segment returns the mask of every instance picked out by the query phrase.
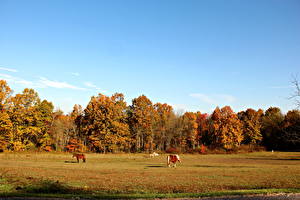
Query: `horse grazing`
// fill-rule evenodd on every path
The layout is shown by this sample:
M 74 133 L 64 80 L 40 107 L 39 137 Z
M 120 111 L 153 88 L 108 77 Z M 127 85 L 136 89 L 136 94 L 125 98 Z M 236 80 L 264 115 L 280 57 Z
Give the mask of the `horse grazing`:
M 173 163 L 173 167 L 176 167 L 176 163 L 177 161 L 181 163 L 181 161 L 179 155 L 175 154 L 171 155 L 168 155 L 167 158 L 167 163 L 168 167 L 171 167 L 171 163 Z
M 76 157 L 78 164 L 79 162 L 79 161 L 81 158 L 83 162 L 86 162 L 86 158 L 84 154 L 74 153 L 73 154 L 73 158 Z
M 159 156 L 159 154 L 155 152 L 154 151 L 151 155 L 150 153 L 150 158 L 152 158 L 158 156 Z

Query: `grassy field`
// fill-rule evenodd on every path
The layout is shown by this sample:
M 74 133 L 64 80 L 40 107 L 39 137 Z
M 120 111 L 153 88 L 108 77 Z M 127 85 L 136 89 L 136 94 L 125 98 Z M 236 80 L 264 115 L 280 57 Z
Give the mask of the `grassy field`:
M 259 152 L 258 153 L 217 155 L 181 155 L 182 163 L 175 168 L 166 168 L 166 155 L 162 155 L 152 158 L 145 154 L 87 154 L 87 163 L 76 163 L 71 154 L 55 153 L 0 153 L 0 195 L 14 195 L 51 194 L 55 196 L 63 195 L 79 195 L 117 198 L 124 197 L 128 198 L 155 197 L 193 197 L 228 194 L 243 194 L 277 192 L 300 192 L 300 152 Z

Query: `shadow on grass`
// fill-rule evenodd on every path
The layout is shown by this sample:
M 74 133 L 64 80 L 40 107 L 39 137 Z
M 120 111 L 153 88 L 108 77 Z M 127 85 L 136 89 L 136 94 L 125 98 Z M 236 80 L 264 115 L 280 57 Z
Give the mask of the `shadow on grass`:
M 194 167 L 198 167 L 209 168 L 256 168 L 258 167 L 250 166 L 223 166 L 209 165 L 194 165 Z
M 270 160 L 277 161 L 275 160 L 280 161 L 300 161 L 300 158 L 268 158 L 258 157 L 256 158 L 248 158 L 246 159 L 255 160 Z
M 152 168 L 162 168 L 166 166 L 158 165 L 149 165 L 145 167 Z
M 65 163 L 79 163 L 76 161 L 65 161 Z
M 37 200 L 42 199 L 51 199 L 62 198 L 64 199 L 76 197 L 76 198 L 81 197 L 88 197 L 88 198 L 92 196 L 92 192 L 84 189 L 82 188 L 78 188 L 72 187 L 58 181 L 46 180 L 41 180 L 25 186 L 16 186 L 10 190 L 8 191 L 4 191 L 0 192 L 0 200 L 2 196 L 8 199 L 11 197 L 16 198 L 22 197 L 22 198 L 26 199 L 29 197 L 33 197 L 37 199 Z
M 283 193 L 299 193 L 300 189 L 266 189 L 242 190 L 220 191 L 204 193 L 182 193 L 178 191 L 171 193 L 124 193 L 118 192 L 114 193 L 102 191 L 87 191 L 83 189 L 75 188 L 66 185 L 57 181 L 43 180 L 27 186 L 21 187 L 15 192 L 11 191 L 11 192 L 0 193 L 0 198 L 5 197 L 4 199 L 8 199 L 11 197 L 21 199 L 27 199 L 27 197 L 33 197 L 37 200 L 44 199 L 55 199 L 59 198 L 68 199 L 115 199 L 127 199 L 156 198 L 188 198 L 215 197 L 219 196 L 232 195 L 258 194 Z
M 73 188 L 57 181 L 48 180 L 44 180 L 39 182 L 23 187 L 25 188 L 19 188 L 19 191 L 22 193 L 35 193 L 54 194 L 81 194 L 86 191 L 81 189 Z

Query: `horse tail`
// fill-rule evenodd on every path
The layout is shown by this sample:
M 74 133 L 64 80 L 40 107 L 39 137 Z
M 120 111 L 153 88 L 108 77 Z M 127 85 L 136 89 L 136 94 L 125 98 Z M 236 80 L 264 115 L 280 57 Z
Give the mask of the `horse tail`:
M 86 158 L 84 154 L 83 155 L 83 159 L 82 157 L 83 162 L 86 162 Z

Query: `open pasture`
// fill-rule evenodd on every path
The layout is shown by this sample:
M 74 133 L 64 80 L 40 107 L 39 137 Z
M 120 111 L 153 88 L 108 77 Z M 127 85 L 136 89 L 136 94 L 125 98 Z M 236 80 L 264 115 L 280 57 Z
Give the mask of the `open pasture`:
M 6 193 L 29 190 L 44 182 L 60 184 L 80 191 L 89 192 L 118 193 L 200 193 L 217 191 L 285 188 L 290 189 L 300 189 L 300 152 L 257 152 L 259 153 L 216 155 L 192 155 L 184 154 L 180 155 L 182 163 L 177 164 L 177 168 L 168 168 L 166 165 L 166 154 L 152 158 L 148 155 L 144 154 L 86 154 L 87 159 L 87 163 L 77 163 L 75 158 L 72 158 L 72 154 L 62 153 L 0 153 L 0 160 L 0 193 L 6 192 Z

